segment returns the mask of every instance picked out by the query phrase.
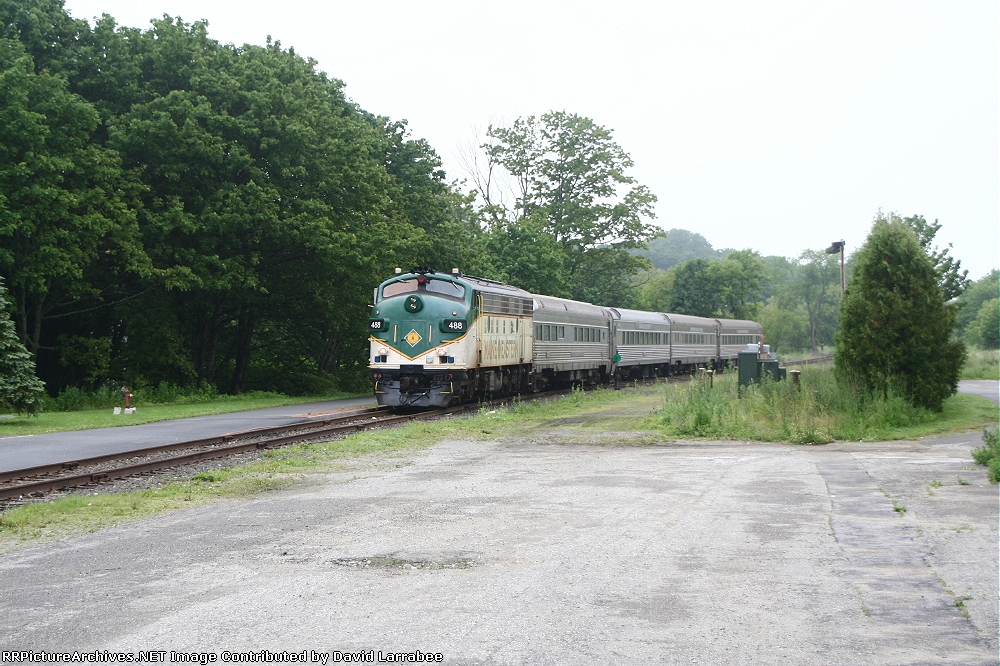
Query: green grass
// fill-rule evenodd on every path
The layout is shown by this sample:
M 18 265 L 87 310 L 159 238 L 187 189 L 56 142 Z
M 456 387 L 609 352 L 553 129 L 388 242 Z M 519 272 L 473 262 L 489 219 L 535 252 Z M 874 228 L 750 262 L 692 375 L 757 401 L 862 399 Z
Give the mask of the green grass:
M 896 396 L 870 400 L 836 384 L 831 367 L 803 367 L 801 378 L 801 390 L 795 390 L 791 380 L 738 389 L 735 371 L 716 378 L 712 389 L 705 380 L 671 385 L 665 389 L 663 407 L 654 426 L 670 437 L 699 437 L 804 443 L 824 443 L 836 440 L 867 441 L 907 439 L 980 427 L 996 419 L 996 405 L 978 396 L 958 394 L 947 399 L 939 413 L 912 406 L 903 398 Z
M 208 402 L 197 402 L 161 405 L 140 405 L 135 414 L 114 416 L 111 408 L 107 408 L 78 411 L 57 411 L 43 412 L 36 417 L 24 415 L 0 419 L 0 436 L 26 435 L 140 424 L 165 420 L 227 413 L 309 402 L 355 397 L 360 395 L 343 393 L 320 396 L 294 397 L 277 394 L 253 394 L 232 396 L 221 395 Z
M 1000 350 L 985 350 L 968 348 L 968 358 L 961 372 L 961 379 L 989 379 L 996 380 L 1000 379 Z

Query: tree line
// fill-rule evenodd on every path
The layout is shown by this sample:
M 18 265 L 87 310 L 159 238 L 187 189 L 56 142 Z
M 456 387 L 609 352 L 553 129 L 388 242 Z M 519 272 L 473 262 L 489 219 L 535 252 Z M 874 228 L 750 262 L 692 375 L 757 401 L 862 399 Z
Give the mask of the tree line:
M 31 363 L 52 396 L 67 387 L 163 384 L 238 393 L 259 388 L 298 394 L 361 386 L 367 363 L 365 314 L 374 287 L 397 267 L 424 265 L 502 280 L 534 292 L 610 305 L 735 318 L 761 318 L 770 341 L 786 349 L 832 343 L 840 294 L 834 257 L 810 252 L 792 260 L 745 251 L 715 250 L 698 234 L 654 227 L 656 196 L 629 174 L 633 162 L 608 129 L 581 115 L 558 110 L 491 126 L 465 156 L 468 181 L 450 183 L 432 146 L 410 135 L 406 123 L 365 111 L 345 95 L 343 83 L 319 70 L 316 62 L 269 38 L 265 46 L 221 44 L 209 36 L 207 24 L 165 16 L 144 29 L 121 26 L 108 14 L 91 24 L 68 15 L 61 0 L 0 0 L 0 126 L 0 281 L 0 363 Z M 956 275 L 959 266 L 944 252 L 934 260 Z M 937 227 L 923 222 L 923 238 L 932 239 Z
M 372 114 L 345 97 L 343 83 L 318 70 L 317 63 L 270 39 L 265 46 L 222 44 L 209 37 L 207 24 L 164 16 L 143 29 L 120 26 L 107 14 L 93 24 L 70 17 L 60 0 L 1 0 L 0 111 L 5 136 L 0 148 L 0 271 L 15 332 L 52 395 L 68 386 L 91 388 L 112 383 L 212 386 L 232 394 L 259 388 L 304 394 L 359 383 L 366 364 L 364 313 L 374 287 L 397 266 L 427 265 L 507 280 L 536 291 L 608 303 L 631 291 L 630 278 L 646 262 L 628 253 L 652 237 L 652 195 L 625 173 L 632 162 L 606 129 L 579 115 L 557 112 L 490 129 L 491 139 L 479 149 L 495 170 L 508 169 L 523 189 L 509 207 L 488 186 L 472 192 L 446 180 L 439 157 L 426 141 L 410 137 L 406 122 Z

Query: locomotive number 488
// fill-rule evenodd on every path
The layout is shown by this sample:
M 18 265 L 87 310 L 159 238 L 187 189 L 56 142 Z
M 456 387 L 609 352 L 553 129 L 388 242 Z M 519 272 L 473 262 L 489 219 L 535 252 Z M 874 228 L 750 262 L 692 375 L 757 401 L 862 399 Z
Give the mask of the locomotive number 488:
M 466 331 L 467 322 L 463 319 L 449 319 L 441 321 L 441 329 L 445 332 L 462 332 Z

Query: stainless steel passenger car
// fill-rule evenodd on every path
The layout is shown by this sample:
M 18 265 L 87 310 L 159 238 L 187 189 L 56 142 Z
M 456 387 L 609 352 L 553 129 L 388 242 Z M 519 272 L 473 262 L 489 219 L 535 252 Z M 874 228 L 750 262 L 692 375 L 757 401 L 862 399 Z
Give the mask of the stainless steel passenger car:
M 667 373 L 671 362 L 670 323 L 668 316 L 661 313 L 641 311 L 619 308 L 609 308 L 616 349 L 621 358 L 617 366 L 622 377 L 646 378 Z
M 738 358 L 738 353 L 744 350 L 748 344 L 758 344 L 763 334 L 762 327 L 758 322 L 747 320 L 717 319 L 719 335 L 719 346 L 718 357 L 724 360 L 733 360 Z
M 587 303 L 552 297 L 535 295 L 533 312 L 535 340 L 533 362 L 533 378 L 537 387 L 558 382 L 585 381 L 592 383 L 606 381 L 611 369 L 610 316 L 607 309 Z
M 690 366 L 707 365 L 719 365 L 721 360 L 718 354 L 718 320 L 694 316 L 670 313 L 664 316 L 670 321 L 671 343 L 671 366 L 675 373 Z

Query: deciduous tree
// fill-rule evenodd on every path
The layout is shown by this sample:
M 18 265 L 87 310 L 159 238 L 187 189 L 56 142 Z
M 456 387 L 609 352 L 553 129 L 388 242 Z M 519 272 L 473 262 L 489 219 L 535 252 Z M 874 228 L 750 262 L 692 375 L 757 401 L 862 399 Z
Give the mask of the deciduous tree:
M 654 217 L 655 196 L 626 173 L 634 165 L 627 152 L 614 141 L 611 131 L 582 116 L 563 112 L 550 112 L 538 117 L 521 118 L 508 126 L 491 126 L 487 133 L 489 141 L 482 146 L 486 165 L 483 171 L 472 174 L 487 214 L 504 218 L 503 228 L 525 219 L 544 220 L 543 232 L 552 236 L 561 248 L 563 280 L 574 298 L 599 303 L 625 304 L 631 298 L 630 277 L 650 264 L 644 259 L 628 252 L 639 248 L 658 231 L 646 222 Z M 503 171 L 512 189 L 506 193 L 495 189 L 498 171 Z
M 928 255 L 939 277 L 938 283 L 944 295 L 945 299 L 950 301 L 960 295 L 969 284 L 968 270 L 961 270 L 961 262 L 950 256 L 951 243 L 947 248 L 941 249 L 931 245 L 936 234 L 941 229 L 941 224 L 936 220 L 932 223 L 927 222 L 922 215 L 914 215 L 900 219 L 915 232 L 922 248 Z M 890 214 L 889 218 L 895 217 L 894 213 Z
M 1000 345 L 1000 304 L 1000 300 L 994 298 L 985 302 L 981 305 L 976 317 L 972 322 L 967 330 L 965 338 L 969 344 L 984 349 L 997 349 Z
M 138 240 L 136 215 L 130 202 L 136 191 L 133 181 L 123 173 L 117 153 L 91 141 L 100 119 L 92 105 L 68 90 L 66 79 L 45 71 L 36 74 L 32 59 L 17 40 L 0 39 L 0 124 L 5 130 L 0 150 L 0 271 L 8 278 L 20 340 L 34 356 L 41 349 L 44 323 L 96 307 L 120 296 L 121 281 L 125 273 L 141 273 L 148 262 Z

